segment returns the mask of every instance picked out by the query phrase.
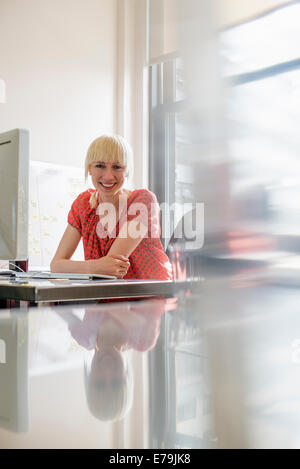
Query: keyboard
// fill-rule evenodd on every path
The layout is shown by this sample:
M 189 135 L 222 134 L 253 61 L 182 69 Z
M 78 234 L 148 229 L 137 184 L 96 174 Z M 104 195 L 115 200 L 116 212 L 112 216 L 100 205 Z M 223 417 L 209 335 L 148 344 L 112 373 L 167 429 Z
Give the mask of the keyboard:
M 10 270 L 5 270 L 0 271 L 0 275 L 16 277 L 14 278 L 19 279 L 56 279 L 79 280 L 94 280 L 107 279 L 112 280 L 117 277 L 103 274 L 93 274 L 89 273 L 85 274 L 81 273 L 54 273 L 46 271 L 40 271 L 18 272 Z

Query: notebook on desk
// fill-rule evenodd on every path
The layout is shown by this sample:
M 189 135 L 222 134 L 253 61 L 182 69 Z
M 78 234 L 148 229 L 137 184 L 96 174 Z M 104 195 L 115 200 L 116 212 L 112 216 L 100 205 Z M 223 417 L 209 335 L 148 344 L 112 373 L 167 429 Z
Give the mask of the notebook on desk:
M 113 280 L 117 277 L 103 274 L 96 274 L 70 273 L 55 273 L 48 271 L 36 271 L 22 272 L 18 272 L 11 270 L 4 270 L 0 271 L 0 275 L 9 276 L 22 279 L 55 279 L 78 280 L 99 280 L 104 279 Z

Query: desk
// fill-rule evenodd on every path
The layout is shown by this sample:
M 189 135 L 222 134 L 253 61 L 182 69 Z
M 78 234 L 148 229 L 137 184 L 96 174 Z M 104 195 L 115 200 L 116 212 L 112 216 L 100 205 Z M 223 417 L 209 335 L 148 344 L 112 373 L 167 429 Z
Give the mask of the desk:
M 149 385 L 148 360 L 158 343 L 163 347 L 165 341 L 176 339 L 179 325 L 185 326 L 180 319 L 182 311 L 176 314 L 177 304 L 163 300 L 113 304 L 46 307 L 15 311 L 7 310 L 0 315 L 0 341 L 2 338 L 2 354 L 0 345 L 0 418 L 0 448 L 77 448 L 86 449 L 99 448 L 113 449 L 153 447 L 150 421 L 160 412 L 162 418 L 167 415 L 161 393 L 161 374 L 156 372 L 151 379 L 151 390 Z M 175 314 L 172 338 L 165 337 L 164 330 L 165 315 Z M 89 347 L 97 336 L 108 339 L 103 352 Z M 156 408 L 150 405 L 149 398 L 150 391 L 161 397 L 160 405 Z M 103 390 L 101 383 L 113 369 L 114 382 Z M 96 371 L 98 379 L 95 398 L 90 396 Z M 173 410 L 177 387 L 175 382 L 172 397 Z M 93 370 L 87 369 L 89 358 L 94 364 Z M 86 405 L 92 401 L 97 405 L 97 410 Z M 190 361 L 188 356 L 184 361 L 190 369 Z M 120 340 L 127 346 L 119 350 Z M 158 447 L 162 446 L 164 440 L 159 440 Z M 163 421 L 162 432 L 168 421 Z M 167 393 L 166 407 L 170 403 Z M 120 399 L 126 393 L 128 397 Z
M 300 340 L 299 289 L 247 283 L 225 291 L 223 280 L 208 279 L 203 286 L 201 297 L 190 296 L 177 304 L 163 300 L 113 304 L 45 307 L 3 311 L 0 316 L 0 448 L 90 449 L 95 448 L 117 449 L 148 448 L 165 450 L 183 448 L 300 448 Z M 124 400 L 123 415 L 114 404 L 116 397 L 126 393 L 129 397 Z M 109 381 L 113 363 L 115 380 Z M 106 340 L 102 350 L 101 341 L 105 336 Z M 124 350 L 119 347 L 122 341 L 125 345 Z M 87 402 L 95 403 L 90 407 Z
M 82 281 L 60 280 L 35 280 L 27 280 L 26 283 L 18 283 L 8 280 L 0 280 L 0 300 L 9 300 L 26 301 L 31 303 L 48 302 L 73 301 L 80 301 L 96 299 L 131 298 L 161 296 L 168 297 L 173 296 L 174 290 L 174 285 L 172 281 L 144 280 L 110 280 L 92 281 L 86 280 Z

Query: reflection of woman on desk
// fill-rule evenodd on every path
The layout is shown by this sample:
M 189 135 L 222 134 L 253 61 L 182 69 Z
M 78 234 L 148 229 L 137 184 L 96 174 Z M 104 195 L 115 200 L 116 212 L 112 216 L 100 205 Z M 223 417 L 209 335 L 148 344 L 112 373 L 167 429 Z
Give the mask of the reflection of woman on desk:
M 105 274 L 128 279 L 150 279 L 167 280 L 171 279 L 171 266 L 168 258 L 163 249 L 160 239 L 159 207 L 155 195 L 146 189 L 141 189 L 130 191 L 123 188 L 131 167 L 131 149 L 125 140 L 119 136 L 103 136 L 93 141 L 88 150 L 85 163 L 86 176 L 90 174 L 95 189 L 90 189 L 80 194 L 72 205 L 68 218 L 68 225 L 51 264 L 51 271 L 56 272 L 65 272 Z M 83 241 L 85 261 L 72 261 L 71 258 L 82 236 Z
M 130 410 L 133 396 L 133 382 L 131 366 L 126 352 L 131 349 L 139 351 L 147 351 L 154 347 L 159 336 L 161 317 L 164 312 L 175 308 L 176 300 L 159 300 L 142 303 L 124 303 L 120 306 L 101 310 L 93 308 L 87 309 L 82 321 L 73 314 L 60 312 L 56 312 L 67 321 L 72 335 L 78 343 L 89 350 L 94 349 L 94 354 L 90 366 L 86 368 L 86 392 L 88 405 L 92 414 L 102 420 L 119 420 Z

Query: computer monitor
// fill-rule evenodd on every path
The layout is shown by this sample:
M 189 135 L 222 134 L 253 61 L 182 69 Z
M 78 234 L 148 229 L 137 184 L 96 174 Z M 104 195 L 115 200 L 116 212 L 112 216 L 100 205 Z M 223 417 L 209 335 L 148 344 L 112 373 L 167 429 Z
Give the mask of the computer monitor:
M 22 129 L 16 129 L 0 134 L 0 260 L 27 260 L 28 256 L 28 204 L 29 199 L 28 195 L 29 181 L 29 131 Z

